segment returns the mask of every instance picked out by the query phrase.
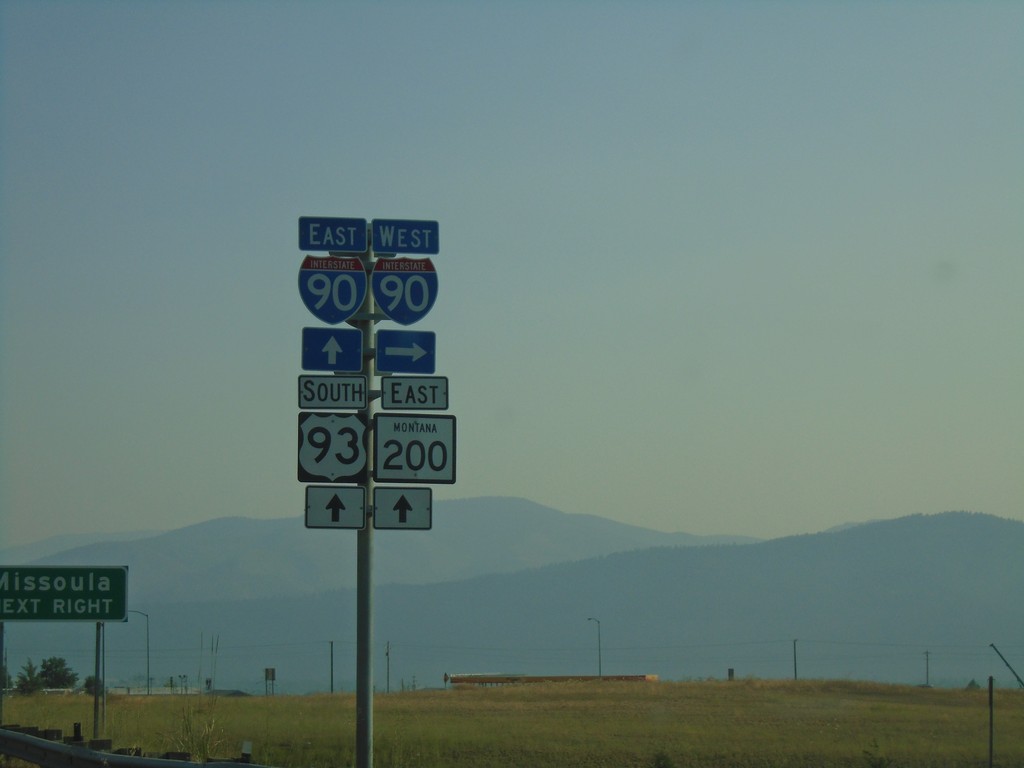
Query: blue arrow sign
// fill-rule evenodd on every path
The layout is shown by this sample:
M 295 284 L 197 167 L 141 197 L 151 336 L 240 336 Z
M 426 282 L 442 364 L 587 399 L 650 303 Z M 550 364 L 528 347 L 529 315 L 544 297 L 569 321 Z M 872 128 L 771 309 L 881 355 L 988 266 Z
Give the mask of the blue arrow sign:
M 376 370 L 380 373 L 409 373 L 432 374 L 435 370 L 435 333 L 419 331 L 378 330 L 376 334 Z
M 363 366 L 362 330 L 351 328 L 302 328 L 302 370 L 360 372 Z
M 439 225 L 437 221 L 375 219 L 371 222 L 373 250 L 377 253 L 390 254 L 406 253 L 419 254 L 439 254 Z
M 299 217 L 299 250 L 305 250 L 362 253 L 367 251 L 367 223 L 365 219 L 353 218 L 319 217 Z

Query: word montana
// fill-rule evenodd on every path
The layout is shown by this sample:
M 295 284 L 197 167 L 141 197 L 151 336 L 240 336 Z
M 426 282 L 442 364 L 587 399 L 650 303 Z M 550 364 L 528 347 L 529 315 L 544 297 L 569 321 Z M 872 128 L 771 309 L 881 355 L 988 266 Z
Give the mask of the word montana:
M 400 433 L 438 433 L 437 423 L 433 422 L 400 421 L 394 423 L 391 428 L 393 432 Z
M 125 620 L 127 567 L 32 567 L 10 568 L 0 567 L 0 620 L 86 620 L 90 621 Z

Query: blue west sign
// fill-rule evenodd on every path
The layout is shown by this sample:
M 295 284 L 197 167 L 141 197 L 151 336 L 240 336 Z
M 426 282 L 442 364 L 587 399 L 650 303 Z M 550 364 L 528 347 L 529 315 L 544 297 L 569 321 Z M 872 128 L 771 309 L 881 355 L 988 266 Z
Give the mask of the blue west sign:
M 439 225 L 437 221 L 382 219 L 375 219 L 371 222 L 373 251 L 380 254 L 439 254 Z

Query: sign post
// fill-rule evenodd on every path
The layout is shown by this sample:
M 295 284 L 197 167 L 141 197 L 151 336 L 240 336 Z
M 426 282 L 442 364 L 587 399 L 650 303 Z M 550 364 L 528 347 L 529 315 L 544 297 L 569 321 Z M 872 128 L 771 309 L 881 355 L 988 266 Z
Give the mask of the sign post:
M 5 621 L 65 621 L 96 622 L 95 676 L 93 738 L 99 738 L 101 718 L 101 695 L 105 705 L 105 681 L 102 675 L 101 658 L 105 621 L 127 621 L 127 566 L 0 566 L 0 659 L 3 659 L 3 634 Z M 5 681 L 0 681 L 0 722 L 2 722 L 2 691 Z
M 438 287 L 437 273 L 428 255 L 439 254 L 439 227 L 436 221 L 323 217 L 299 217 L 299 249 L 329 252 L 327 256 L 306 256 L 300 268 L 298 286 L 302 302 L 317 319 L 331 326 L 347 323 L 352 327 L 305 327 L 302 333 L 302 369 L 331 375 L 302 375 L 298 382 L 298 481 L 305 483 L 305 524 L 307 528 L 357 529 L 356 768 L 373 768 L 373 689 L 372 666 L 373 623 L 372 574 L 374 529 L 428 530 L 432 523 L 432 497 L 430 488 L 375 487 L 376 481 L 418 483 L 455 483 L 455 416 L 422 414 L 376 414 L 374 400 L 380 398 L 383 407 L 399 411 L 448 409 L 448 379 L 436 376 L 389 376 L 380 390 L 374 388 L 379 374 L 434 374 L 436 334 L 422 331 L 373 330 L 376 323 L 386 319 L 404 326 L 420 321 L 434 305 Z

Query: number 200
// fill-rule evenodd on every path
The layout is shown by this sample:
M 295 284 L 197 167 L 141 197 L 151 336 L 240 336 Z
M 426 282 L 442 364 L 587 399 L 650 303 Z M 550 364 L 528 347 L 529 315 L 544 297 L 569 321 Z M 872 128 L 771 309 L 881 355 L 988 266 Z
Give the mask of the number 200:
M 432 441 L 427 445 L 416 439 L 404 444 L 397 440 L 389 440 L 384 443 L 384 448 L 387 453 L 384 459 L 384 470 L 399 471 L 407 469 L 417 472 L 428 466 L 433 472 L 441 472 L 446 468 L 448 461 L 448 448 L 442 441 Z

